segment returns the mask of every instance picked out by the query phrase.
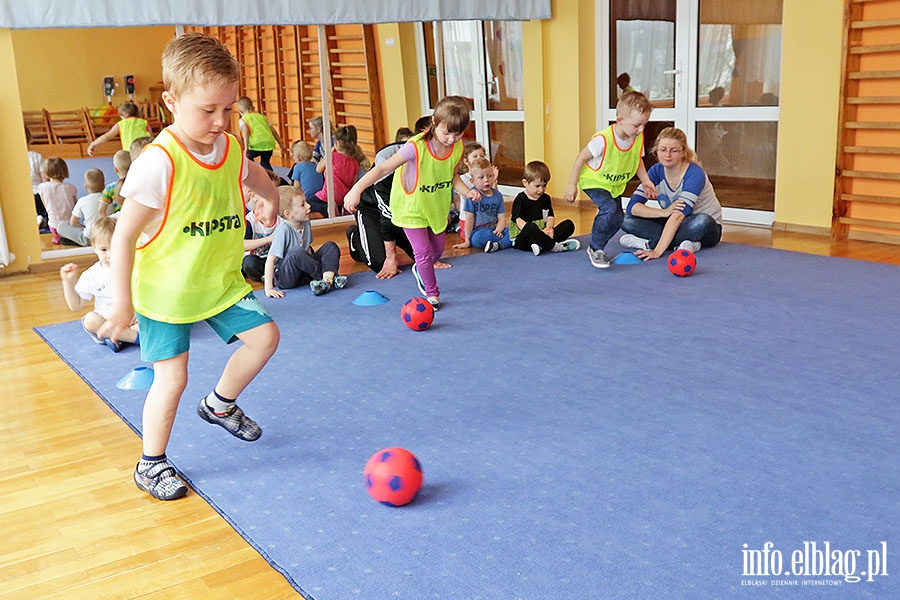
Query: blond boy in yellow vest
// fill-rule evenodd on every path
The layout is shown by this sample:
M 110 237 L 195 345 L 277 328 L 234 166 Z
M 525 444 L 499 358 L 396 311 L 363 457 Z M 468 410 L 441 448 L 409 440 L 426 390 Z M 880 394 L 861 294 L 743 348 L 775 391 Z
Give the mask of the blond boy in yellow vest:
M 630 91 L 623 94 L 616 106 L 617 119 L 614 124 L 595 134 L 575 159 L 568 184 L 565 191 L 565 199 L 570 203 L 576 200 L 579 185 L 599 209 L 593 223 L 590 242 L 587 252 L 592 265 L 598 268 L 609 268 L 611 261 L 604 248 L 622 225 L 624 214 L 620 199 L 628 181 L 637 174 L 649 198 L 656 198 L 656 189 L 649 178 L 642 160 L 644 139 L 643 130 L 649 120 L 652 106 L 646 96 L 638 92 Z
M 188 357 L 191 324 L 204 319 L 225 342 L 244 342 L 232 355 L 212 392 L 199 401 L 198 416 L 245 441 L 256 441 L 262 431 L 234 402 L 276 351 L 280 335 L 276 325 L 254 297 L 241 272 L 245 210 L 241 181 L 254 191 L 263 206 L 262 222 L 274 224 L 279 196 L 263 168 L 246 160 L 237 139 L 226 132 L 238 93 L 239 65 L 219 40 L 203 34 L 188 33 L 171 40 L 161 56 L 165 88 L 162 98 L 175 119 L 135 160 L 121 191 L 126 200 L 113 238 L 113 307 L 102 335 L 116 340 L 129 325 L 133 309 L 142 331 L 142 359 L 153 364 L 155 376 L 143 409 L 143 454 L 133 474 L 136 486 L 161 500 L 181 498 L 188 490 L 166 459 L 166 449 L 178 405 L 188 380 Z

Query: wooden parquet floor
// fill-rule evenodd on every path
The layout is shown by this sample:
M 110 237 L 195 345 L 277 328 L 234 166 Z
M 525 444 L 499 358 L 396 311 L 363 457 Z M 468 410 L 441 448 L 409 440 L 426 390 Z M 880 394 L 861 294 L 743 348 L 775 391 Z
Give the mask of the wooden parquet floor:
M 295 599 L 301 596 L 196 493 L 171 503 L 157 502 L 131 484 L 131 473 L 141 448 L 138 437 L 31 331 L 32 327 L 75 319 L 64 303 L 58 276 L 59 262 L 37 273 L 0 278 L 0 312 L 3 324 L 0 337 L 0 386 L 4 388 L 0 429 L 0 513 L 4 542 L 0 547 L 0 598 L 30 600 L 41 598 L 80 599 Z M 836 242 L 814 235 L 778 233 L 752 227 L 726 226 L 727 241 L 900 265 L 900 247 L 866 242 Z M 591 205 L 559 208 L 558 218 L 574 218 L 578 234 L 588 233 L 594 212 Z M 347 250 L 342 225 L 316 230 L 318 243 L 332 238 Z M 345 256 L 342 271 L 351 272 L 365 270 Z

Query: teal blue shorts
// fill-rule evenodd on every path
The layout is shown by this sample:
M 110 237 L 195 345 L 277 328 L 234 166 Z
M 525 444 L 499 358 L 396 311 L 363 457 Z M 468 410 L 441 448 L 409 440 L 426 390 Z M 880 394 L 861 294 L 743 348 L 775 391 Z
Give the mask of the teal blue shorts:
M 156 362 L 176 357 L 188 351 L 190 347 L 190 333 L 194 323 L 174 324 L 162 322 L 137 314 L 141 345 L 141 359 L 146 362 Z M 205 320 L 221 339 L 230 344 L 237 340 L 239 334 L 274 320 L 251 293 L 220 313 Z

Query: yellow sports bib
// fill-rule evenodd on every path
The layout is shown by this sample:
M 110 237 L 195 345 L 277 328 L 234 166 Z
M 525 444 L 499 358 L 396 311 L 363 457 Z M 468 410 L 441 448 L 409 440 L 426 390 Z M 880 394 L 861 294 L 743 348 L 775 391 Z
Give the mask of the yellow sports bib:
M 273 135 L 267 119 L 260 113 L 253 112 L 242 115 L 241 119 L 245 124 L 249 132 L 248 139 L 248 150 L 269 151 L 276 149 L 276 141 Z
M 252 290 L 241 274 L 245 220 L 245 207 L 241 183 L 242 151 L 236 139 L 227 133 L 225 153 L 219 163 L 210 165 L 199 162 L 167 128 L 152 143 L 165 151 L 172 163 L 172 174 L 161 227 L 151 240 L 137 249 L 132 280 L 133 301 L 136 312 L 155 320 L 175 324 L 196 322 L 217 314 L 234 304 Z
M 628 148 L 619 148 L 616 142 L 612 125 L 594 135 L 604 136 L 605 144 L 604 153 L 598 166 L 594 168 L 586 164 L 579 175 L 579 184 L 582 189 L 593 189 L 598 188 L 607 190 L 614 198 L 622 195 L 628 182 L 636 173 L 640 164 L 644 138 L 643 133 L 638 134 Z
M 134 117 L 129 117 L 118 121 L 120 139 L 124 150 L 130 151 L 131 145 L 134 140 L 143 137 L 150 137 L 147 122 L 145 119 Z
M 401 172 L 393 178 L 390 204 L 392 215 L 392 222 L 399 227 L 412 228 L 421 228 L 430 227 L 434 233 L 438 234 L 446 230 L 452 194 L 453 179 L 456 166 L 463 153 L 463 141 L 457 141 L 448 156 L 441 158 L 434 155 L 428 147 L 428 143 L 421 133 L 408 140 L 415 144 L 417 155 L 417 178 L 412 190 L 405 189 L 403 182 L 406 163 L 401 168 Z

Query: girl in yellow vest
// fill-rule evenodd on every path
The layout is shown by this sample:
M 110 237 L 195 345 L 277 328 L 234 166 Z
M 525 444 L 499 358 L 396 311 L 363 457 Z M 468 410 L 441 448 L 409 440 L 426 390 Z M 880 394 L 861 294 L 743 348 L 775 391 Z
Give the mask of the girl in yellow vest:
M 132 142 L 136 139 L 144 137 L 152 137 L 146 120 L 139 117 L 139 111 L 137 106 L 134 102 L 128 101 L 121 104 L 118 108 L 120 121 L 112 126 L 108 131 L 89 144 L 86 152 L 92 157 L 96 145 L 112 140 L 118 134 L 124 151 L 130 151 Z
M 413 249 L 415 261 L 412 271 L 420 291 L 437 311 L 440 305 L 440 294 L 435 274 L 434 264 L 443 254 L 452 190 L 456 190 L 461 196 L 479 200 L 482 195 L 475 189 L 469 189 L 460 178 L 457 168 L 463 154 L 463 134 L 469 123 L 469 108 L 465 99 L 458 96 L 447 96 L 437 104 L 431 119 L 431 126 L 422 133 L 414 136 L 392 156 L 366 173 L 345 196 L 344 209 L 350 212 L 356 211 L 361 192 L 401 166 L 401 176 L 393 179 L 390 201 L 393 224 L 403 228 Z
M 283 155 L 287 153 L 280 136 L 264 115 L 254 111 L 254 106 L 249 97 L 243 96 L 235 103 L 241 115 L 239 124 L 243 145 L 249 160 L 254 160 L 259 157 L 261 166 L 268 171 L 273 171 L 270 160 L 277 143 Z
M 629 180 L 637 174 L 649 199 L 656 198 L 656 189 L 649 177 L 642 161 L 644 136 L 643 131 L 649 119 L 652 106 L 646 96 L 637 92 L 626 92 L 618 102 L 616 108 L 617 118 L 614 124 L 595 134 L 576 158 L 565 193 L 565 199 L 570 203 L 575 201 L 579 185 L 599 209 L 592 226 L 591 239 L 587 252 L 591 263 L 596 268 L 608 268 L 612 262 L 605 251 L 605 246 L 621 227 L 624 217 L 620 198 Z

